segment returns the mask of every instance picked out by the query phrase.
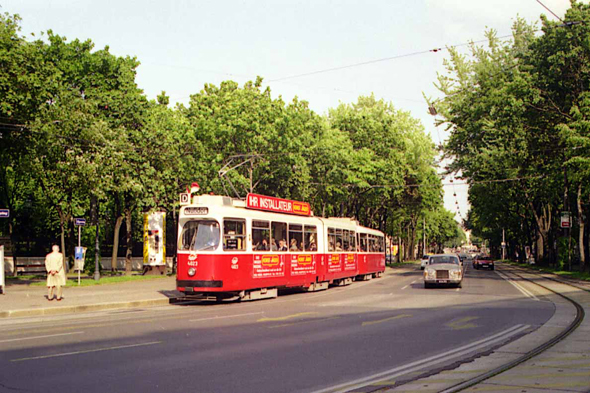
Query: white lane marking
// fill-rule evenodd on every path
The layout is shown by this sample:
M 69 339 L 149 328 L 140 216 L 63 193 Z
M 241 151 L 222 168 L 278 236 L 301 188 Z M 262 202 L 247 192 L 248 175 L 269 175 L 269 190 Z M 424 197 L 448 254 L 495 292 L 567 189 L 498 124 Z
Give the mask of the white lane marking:
M 55 354 L 33 357 L 24 358 L 16 359 L 12 359 L 11 362 L 17 362 L 31 360 L 35 360 L 67 356 L 105 351 L 123 349 L 145 346 L 153 345 L 162 343 L 162 341 L 154 341 L 156 342 L 151 342 L 120 346 L 94 349 L 81 351 L 72 352 Z
M 513 279 L 503 273 L 498 272 L 500 271 L 495 270 L 496 273 L 502 278 L 511 284 L 517 289 L 525 296 L 537 301 L 540 301 L 537 297 L 522 286 L 519 284 L 513 281 Z
M 448 359 L 460 357 L 473 351 L 493 344 L 506 339 L 528 329 L 531 325 L 525 325 L 519 324 L 489 337 L 446 352 L 413 362 L 379 373 L 352 381 L 316 391 L 313 393 L 344 392 L 360 388 L 384 379 L 390 379 L 422 369 L 448 360 Z
M 38 336 L 21 338 L 10 339 L 4 340 L 0 340 L 0 343 L 4 343 L 29 340 L 47 338 L 70 335 L 81 334 L 85 332 L 71 332 L 69 333 L 64 333 L 49 335 Z
M 414 284 L 418 281 L 416 280 L 413 281 L 409 284 L 401 288 L 401 290 L 407 289 L 409 286 Z
M 193 319 L 189 320 L 189 322 L 193 322 L 206 321 L 222 319 L 235 318 L 244 316 L 255 315 L 264 314 L 264 312 L 256 312 L 252 313 L 247 313 L 234 315 L 224 316 L 219 316 L 204 318 L 197 319 Z

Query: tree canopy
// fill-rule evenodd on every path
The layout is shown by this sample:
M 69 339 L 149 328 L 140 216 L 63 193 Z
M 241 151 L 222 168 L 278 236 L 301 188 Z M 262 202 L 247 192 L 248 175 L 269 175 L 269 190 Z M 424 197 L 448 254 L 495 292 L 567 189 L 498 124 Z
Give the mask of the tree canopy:
M 494 31 L 488 31 L 488 46 L 471 45 L 470 56 L 464 56 L 452 48 L 450 60 L 446 63 L 447 73 L 439 75 L 438 86 L 444 97 L 434 103 L 452 134 L 444 149 L 453 160 L 447 169 L 452 172 L 460 171 L 471 186 L 469 196 L 471 207 L 468 224 L 476 235 L 488 240 L 498 254 L 504 230 L 510 255 L 524 260 L 531 252 L 540 263 L 564 263 L 565 254 L 570 264 L 572 257 L 569 247 L 561 238 L 573 236 L 579 247 L 574 256 L 583 271 L 586 267 L 585 244 L 588 240 L 584 231 L 586 202 L 590 193 L 588 186 L 588 106 L 590 40 L 590 5 L 574 1 L 562 21 L 553 22 L 541 17 L 542 34 L 535 34 L 537 28 L 518 18 L 514 24 L 512 40 L 501 42 Z M 571 233 L 560 230 L 560 212 L 575 212 L 576 219 Z
M 308 201 L 316 215 L 355 217 L 361 224 L 381 229 L 405 246 L 405 257 L 414 258 L 424 230 L 428 233 L 429 244 L 420 247 L 441 247 L 446 242 L 460 237 L 460 228 L 442 205 L 442 184 L 436 169 L 436 148 L 418 120 L 389 103 L 371 96 L 360 96 L 356 103 L 339 105 L 323 117 L 312 111 L 306 101 L 296 98 L 289 102 L 272 96 L 270 88 L 262 88 L 262 78 L 239 85 L 233 81 L 205 85 L 202 90 L 192 95 L 187 105 L 169 106 L 169 98 L 164 91 L 153 102 L 147 99 L 135 80 L 139 60 L 133 57 L 112 55 L 107 47 L 96 50 L 92 41 L 69 40 L 50 31 L 31 41 L 20 35 L 19 16 L 4 14 L 0 16 L 0 124 L 0 206 L 11 208 L 11 220 L 0 223 L 0 233 L 11 237 L 17 255 L 40 254 L 59 236 L 66 255 L 72 255 L 75 237 L 73 222 L 74 217 L 95 215 L 99 229 L 85 228 L 83 235 L 86 245 L 97 239 L 107 245 L 103 250 L 117 257 L 120 238 L 124 236 L 128 262 L 134 249 L 134 240 L 141 239 L 140 213 L 152 210 L 168 211 L 174 219 L 178 210 L 177 194 L 193 181 L 199 181 L 203 191 L 243 198 L 249 192 Z

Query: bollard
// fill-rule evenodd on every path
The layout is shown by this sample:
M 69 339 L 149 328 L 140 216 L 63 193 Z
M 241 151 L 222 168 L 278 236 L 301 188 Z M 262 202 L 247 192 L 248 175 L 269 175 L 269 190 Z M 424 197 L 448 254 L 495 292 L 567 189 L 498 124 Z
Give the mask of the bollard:
M 5 265 L 4 256 L 4 246 L 0 244 L 0 294 L 5 294 L 5 280 L 4 263 Z

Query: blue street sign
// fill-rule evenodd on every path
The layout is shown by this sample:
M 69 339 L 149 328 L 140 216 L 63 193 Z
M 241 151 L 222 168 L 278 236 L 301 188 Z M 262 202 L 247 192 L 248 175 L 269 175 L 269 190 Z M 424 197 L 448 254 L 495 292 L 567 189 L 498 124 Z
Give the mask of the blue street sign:
M 10 216 L 10 210 L 8 209 L 0 209 L 0 218 L 9 218 Z
M 86 219 L 82 218 L 74 218 L 74 224 L 77 226 L 85 226 L 86 224 Z

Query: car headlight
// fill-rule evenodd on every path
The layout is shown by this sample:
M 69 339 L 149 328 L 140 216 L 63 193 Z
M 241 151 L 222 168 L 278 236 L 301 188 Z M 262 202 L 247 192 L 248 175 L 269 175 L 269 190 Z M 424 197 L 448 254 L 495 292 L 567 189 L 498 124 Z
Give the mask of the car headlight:
M 188 269 L 188 275 L 190 276 L 194 276 L 196 273 L 196 269 L 191 267 L 191 268 Z
M 432 269 L 425 269 L 424 273 L 424 277 L 427 278 L 435 278 L 436 272 L 436 270 Z
M 456 278 L 461 278 L 461 271 L 459 270 L 452 270 L 451 272 L 450 270 L 450 275 Z

